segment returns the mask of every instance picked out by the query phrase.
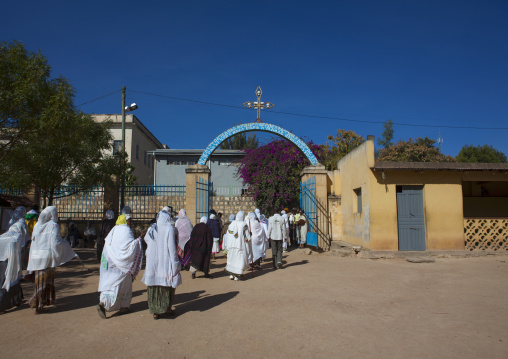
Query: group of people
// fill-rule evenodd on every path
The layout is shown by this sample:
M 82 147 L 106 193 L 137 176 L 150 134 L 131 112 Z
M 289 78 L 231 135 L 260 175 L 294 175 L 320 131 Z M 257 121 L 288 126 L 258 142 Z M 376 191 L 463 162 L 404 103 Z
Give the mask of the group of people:
M 23 304 L 23 293 L 20 282 L 23 277 L 22 271 L 24 259 L 28 253 L 26 272 L 24 278 L 34 283 L 34 292 L 29 301 L 30 307 L 35 309 L 36 314 L 42 313 L 44 306 L 55 304 L 55 287 L 54 282 L 55 268 L 69 261 L 77 256 L 68 242 L 61 237 L 57 211 L 55 207 L 49 205 L 39 216 L 36 205 L 30 212 L 26 213 L 25 207 L 16 207 L 6 232 L 0 236 L 0 283 L 3 287 L 0 291 L 0 312 Z
M 247 269 L 260 269 L 267 250 L 272 247 L 273 269 L 282 269 L 282 252 L 296 239 L 299 245 L 305 245 L 306 220 L 304 212 L 286 214 L 277 211 L 268 219 L 257 209 L 246 216 L 242 211 L 230 216 L 226 223 L 222 223 L 222 216 L 214 211 L 200 219 L 199 223 L 193 226 L 184 209 L 180 210 L 175 222 L 172 208 L 164 206 L 146 232 L 135 238 L 132 228 L 131 208 L 125 207 L 117 219 L 112 211 L 107 211 L 97 238 L 97 258 L 100 262 L 99 303 L 96 307 L 100 318 L 107 318 L 106 313 L 111 311 L 128 312 L 132 298 L 132 284 L 141 270 L 144 256 L 146 261 L 142 282 L 147 286 L 148 307 L 155 320 L 163 316 L 174 317 L 172 306 L 176 288 L 182 283 L 181 269 L 189 270 L 193 280 L 199 271 L 204 273 L 204 278 L 214 278 L 210 273 L 210 263 L 218 252 L 224 251 L 227 257 L 226 271 L 230 279 L 238 281 Z M 25 278 L 34 282 L 34 293 L 30 301 L 30 307 L 35 308 L 37 314 L 43 311 L 44 306 L 55 303 L 55 268 L 78 256 L 67 241 L 61 237 L 56 207 L 49 206 L 36 218 L 32 210 L 28 215 L 22 206 L 15 210 L 11 225 L 6 233 L 0 236 L 0 312 L 22 303 L 23 297 L 20 281 L 22 277 L 22 253 L 29 247 L 28 263 Z

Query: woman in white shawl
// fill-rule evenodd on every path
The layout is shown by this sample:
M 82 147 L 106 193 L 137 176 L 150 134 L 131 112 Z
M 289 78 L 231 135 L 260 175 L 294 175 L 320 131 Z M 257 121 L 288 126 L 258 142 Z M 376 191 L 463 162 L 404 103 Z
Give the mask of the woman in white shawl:
M 264 230 L 262 226 L 256 217 L 255 213 L 251 212 L 248 215 L 248 227 L 251 234 L 251 239 L 252 255 L 250 259 L 251 266 L 255 268 L 260 269 L 261 261 L 264 255 L 265 249 L 265 234 Z
M 264 245 L 263 250 L 263 259 L 266 258 L 266 252 L 269 248 L 268 228 L 268 222 L 265 215 L 261 213 L 260 218 L 260 223 L 264 233 L 265 237 L 264 236 L 265 239 L 263 245 Z
M 104 248 L 102 253 L 100 269 L 100 279 L 98 291 L 100 292 L 100 302 L 96 307 L 101 318 L 106 319 L 106 311 L 114 311 L 118 310 L 122 313 L 128 312 L 129 307 L 132 299 L 132 282 L 140 271 L 142 262 L 142 248 L 140 238 L 135 239 L 130 226 L 132 222 L 129 214 L 123 214 L 117 218 L 116 226 L 109 233 L 105 240 Z
M 27 271 L 31 271 L 35 272 L 34 293 L 30 301 L 30 307 L 35 309 L 37 314 L 43 311 L 43 306 L 55 303 L 55 288 L 54 284 L 55 268 L 69 261 L 77 256 L 67 241 L 62 238 L 60 232 L 60 228 L 58 224 L 58 213 L 56 207 L 50 206 L 43 210 L 33 230 Z
M 169 213 L 165 211 L 161 211 L 158 215 L 157 222 L 150 227 L 145 235 L 144 239 L 147 244 L 146 257 L 146 266 L 142 282 L 147 285 L 148 304 L 150 312 L 154 319 L 159 319 L 160 314 L 166 314 L 173 317 L 172 305 L 176 287 L 182 283 L 180 271 L 180 263 L 177 251 L 174 229 L 171 223 L 171 217 Z
M 21 253 L 27 239 L 28 227 L 25 222 L 24 217 L 26 213 L 25 207 L 17 207 L 11 220 L 12 222 L 7 232 L 0 236 L 0 312 L 7 310 L 15 306 L 21 305 L 23 300 L 23 294 L 21 286 L 19 282 L 22 276 Z
M 177 220 L 175 226 L 177 230 L 178 241 L 177 248 L 177 252 L 180 259 L 181 265 L 188 270 L 190 265 L 191 255 L 190 245 L 188 245 L 190 237 L 193 227 L 189 218 L 187 217 L 185 209 L 180 209 Z
M 225 223 L 225 226 L 227 223 L 228 227 L 226 229 L 222 239 L 223 240 L 222 244 L 223 248 L 222 247 L 224 254 L 228 255 L 227 254 L 227 252 L 229 237 L 229 230 L 233 227 L 231 227 L 233 224 L 235 220 L 235 215 L 233 214 L 232 213 L 229 217 L 228 222 Z
M 244 214 L 241 210 L 236 216 L 235 221 L 231 223 L 228 230 L 227 259 L 227 264 L 225 269 L 230 275 L 230 280 L 239 280 L 239 278 L 243 273 L 244 270 L 249 266 L 248 249 L 248 241 L 250 241 L 250 234 L 247 226 L 244 220 Z

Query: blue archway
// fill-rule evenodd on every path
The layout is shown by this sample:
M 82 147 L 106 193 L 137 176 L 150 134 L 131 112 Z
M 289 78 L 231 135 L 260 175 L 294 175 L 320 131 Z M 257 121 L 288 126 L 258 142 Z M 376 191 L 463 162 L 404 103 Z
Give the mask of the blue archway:
M 209 157 L 218 146 L 226 139 L 238 133 L 253 131 L 259 131 L 272 133 L 283 137 L 297 146 L 305 155 L 308 158 L 312 165 L 318 164 L 316 157 L 305 143 L 295 135 L 284 129 L 275 125 L 264 123 L 249 123 L 247 124 L 242 124 L 229 129 L 218 136 L 209 144 L 199 159 L 198 164 L 205 165 Z

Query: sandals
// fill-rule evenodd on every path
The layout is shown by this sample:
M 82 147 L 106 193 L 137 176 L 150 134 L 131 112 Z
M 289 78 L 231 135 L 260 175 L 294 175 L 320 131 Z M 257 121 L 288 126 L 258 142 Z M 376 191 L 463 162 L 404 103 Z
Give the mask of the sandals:
M 196 277 L 196 275 L 194 271 L 192 274 L 192 279 L 195 279 Z
M 153 314 L 153 318 L 154 320 L 158 320 L 160 317 L 160 315 L 158 314 Z

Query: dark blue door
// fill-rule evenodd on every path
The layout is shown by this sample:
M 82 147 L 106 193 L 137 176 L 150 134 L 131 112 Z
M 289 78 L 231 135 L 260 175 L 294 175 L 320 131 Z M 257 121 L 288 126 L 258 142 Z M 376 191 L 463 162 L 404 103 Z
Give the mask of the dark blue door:
M 426 249 L 425 240 L 425 222 L 423 204 L 423 186 L 397 186 L 397 204 L 398 226 L 399 250 L 404 251 L 422 251 Z

